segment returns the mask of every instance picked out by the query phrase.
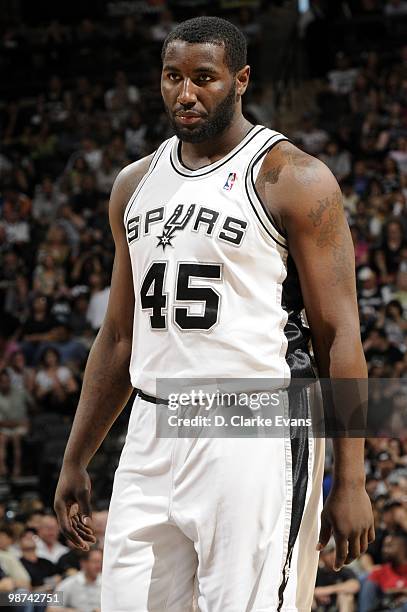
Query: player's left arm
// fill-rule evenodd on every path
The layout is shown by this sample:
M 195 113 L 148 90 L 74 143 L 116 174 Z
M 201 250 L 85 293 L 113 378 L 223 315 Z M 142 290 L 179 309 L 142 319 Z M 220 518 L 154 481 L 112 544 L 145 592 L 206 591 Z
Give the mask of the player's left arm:
M 276 222 L 287 238 L 290 252 L 297 268 L 320 378 L 343 379 L 367 379 L 367 368 L 360 337 L 360 330 L 356 292 L 354 251 L 350 232 L 343 209 L 341 192 L 334 176 L 322 162 L 304 153 L 290 143 L 280 143 L 265 157 L 256 184 L 259 194 L 275 218 Z M 318 548 L 324 548 L 332 532 L 336 541 L 336 569 L 341 567 L 367 550 L 368 543 L 374 539 L 373 519 L 370 501 L 365 490 L 364 438 L 334 438 L 334 478 L 332 490 L 325 504 L 321 519 L 321 529 Z M 338 412 L 342 407 L 335 405 Z

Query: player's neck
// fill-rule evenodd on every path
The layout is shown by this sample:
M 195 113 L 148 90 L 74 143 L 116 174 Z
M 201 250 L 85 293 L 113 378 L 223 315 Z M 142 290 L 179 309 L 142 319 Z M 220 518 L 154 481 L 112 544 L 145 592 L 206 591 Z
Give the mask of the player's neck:
M 210 140 L 200 143 L 192 143 L 182 142 L 181 153 L 183 163 L 188 167 L 192 169 L 196 169 L 213 163 L 223 158 L 242 141 L 253 126 L 253 125 L 241 115 L 236 120 L 232 121 L 231 125 L 223 132 Z

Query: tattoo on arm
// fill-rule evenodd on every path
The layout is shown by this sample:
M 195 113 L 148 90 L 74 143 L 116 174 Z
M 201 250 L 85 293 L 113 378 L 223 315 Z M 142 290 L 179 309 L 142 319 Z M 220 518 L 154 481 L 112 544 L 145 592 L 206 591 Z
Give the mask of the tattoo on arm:
M 308 215 L 314 228 L 319 227 L 316 243 L 319 248 L 330 247 L 334 263 L 334 278 L 332 278 L 332 286 L 346 279 L 352 279 L 354 272 L 354 262 L 350 252 L 346 244 L 346 226 L 343 218 L 342 197 L 341 193 L 338 189 L 329 196 L 318 201 L 318 205 L 312 208 Z

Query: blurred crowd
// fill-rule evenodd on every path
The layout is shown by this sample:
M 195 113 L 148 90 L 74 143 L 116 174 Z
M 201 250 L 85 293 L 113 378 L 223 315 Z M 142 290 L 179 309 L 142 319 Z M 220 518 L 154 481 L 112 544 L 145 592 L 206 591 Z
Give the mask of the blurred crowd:
M 78 553 L 61 543 L 55 519 L 47 513 L 80 389 L 85 360 L 106 311 L 114 250 L 107 215 L 109 192 L 121 167 L 153 151 L 170 134 L 159 93 L 160 48 L 164 38 L 181 16 L 163 1 L 144 2 L 148 15 L 130 15 L 107 22 L 85 19 L 74 25 L 53 21 L 33 27 L 9 24 L 1 33 L 0 68 L 9 72 L 8 95 L 0 106 L 0 440 L 0 482 L 23 482 L 24 476 L 37 476 L 36 493 L 23 496 L 9 487 L 3 495 L 8 498 L 0 507 L 0 590 L 23 589 L 64 591 L 70 607 L 87 612 L 97 608 L 106 506 L 101 502 L 94 521 L 98 524 L 98 545 L 90 554 Z M 321 555 L 313 608 L 319 612 L 407 609 L 407 437 L 406 393 L 383 383 L 383 379 L 407 379 L 407 46 L 398 45 L 382 55 L 373 42 L 356 53 L 351 45 L 332 56 L 328 70 L 313 84 L 315 96 L 308 112 L 299 112 L 294 126 L 286 133 L 299 147 L 325 161 L 340 183 L 355 249 L 355 261 L 362 339 L 371 378 L 380 381 L 372 396 L 380 438 L 369 438 L 366 445 L 367 488 L 374 508 L 377 538 L 366 555 L 339 573 L 333 570 L 335 547 L 332 540 Z M 261 65 L 245 101 L 246 116 L 279 131 L 285 123 L 272 85 Z M 259 11 L 267 12 L 267 3 L 244 3 L 228 15 L 245 31 L 254 64 L 263 43 Z M 95 501 L 108 497 L 108 491 L 126 423 L 95 459 Z M 407 14 L 407 3 L 400 0 L 379 1 L 350 2 L 362 11 Z M 325 3 L 315 1 L 301 23 L 303 40 L 315 29 Z M 331 482 L 331 454 L 328 448 L 324 491 L 327 496 Z M 309 59 L 308 75 L 313 76 L 312 51 L 303 48 Z
M 100 579 L 102 563 L 104 535 L 108 511 L 98 511 L 93 514 L 93 525 L 96 538 L 96 542 L 89 551 L 78 550 L 68 542 L 61 544 L 59 527 L 55 516 L 44 511 L 44 507 L 40 499 L 35 496 L 22 501 L 19 511 L 13 521 L 7 520 L 5 504 L 0 504 L 0 594 L 6 599 L 10 593 L 21 598 L 19 608 L 24 612 L 62 612 L 66 610 L 82 612 L 97 612 L 100 608 Z M 14 608 L 1 605 L 1 610 L 13 610 Z M 54 592 L 58 592 L 58 601 L 53 600 Z M 32 602 L 38 597 L 35 607 Z

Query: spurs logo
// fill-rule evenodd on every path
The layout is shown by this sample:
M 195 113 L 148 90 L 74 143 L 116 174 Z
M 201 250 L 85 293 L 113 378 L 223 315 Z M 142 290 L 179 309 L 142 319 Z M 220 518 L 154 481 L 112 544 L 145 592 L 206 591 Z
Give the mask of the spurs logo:
M 184 207 L 180 203 L 175 209 L 169 220 L 164 225 L 163 233 L 157 237 L 158 241 L 157 247 L 162 246 L 164 251 L 167 245 L 173 246 L 172 241 L 175 237 L 175 232 L 184 229 L 193 215 L 195 208 L 195 204 L 190 205 L 188 209 L 182 218 L 181 217 Z

